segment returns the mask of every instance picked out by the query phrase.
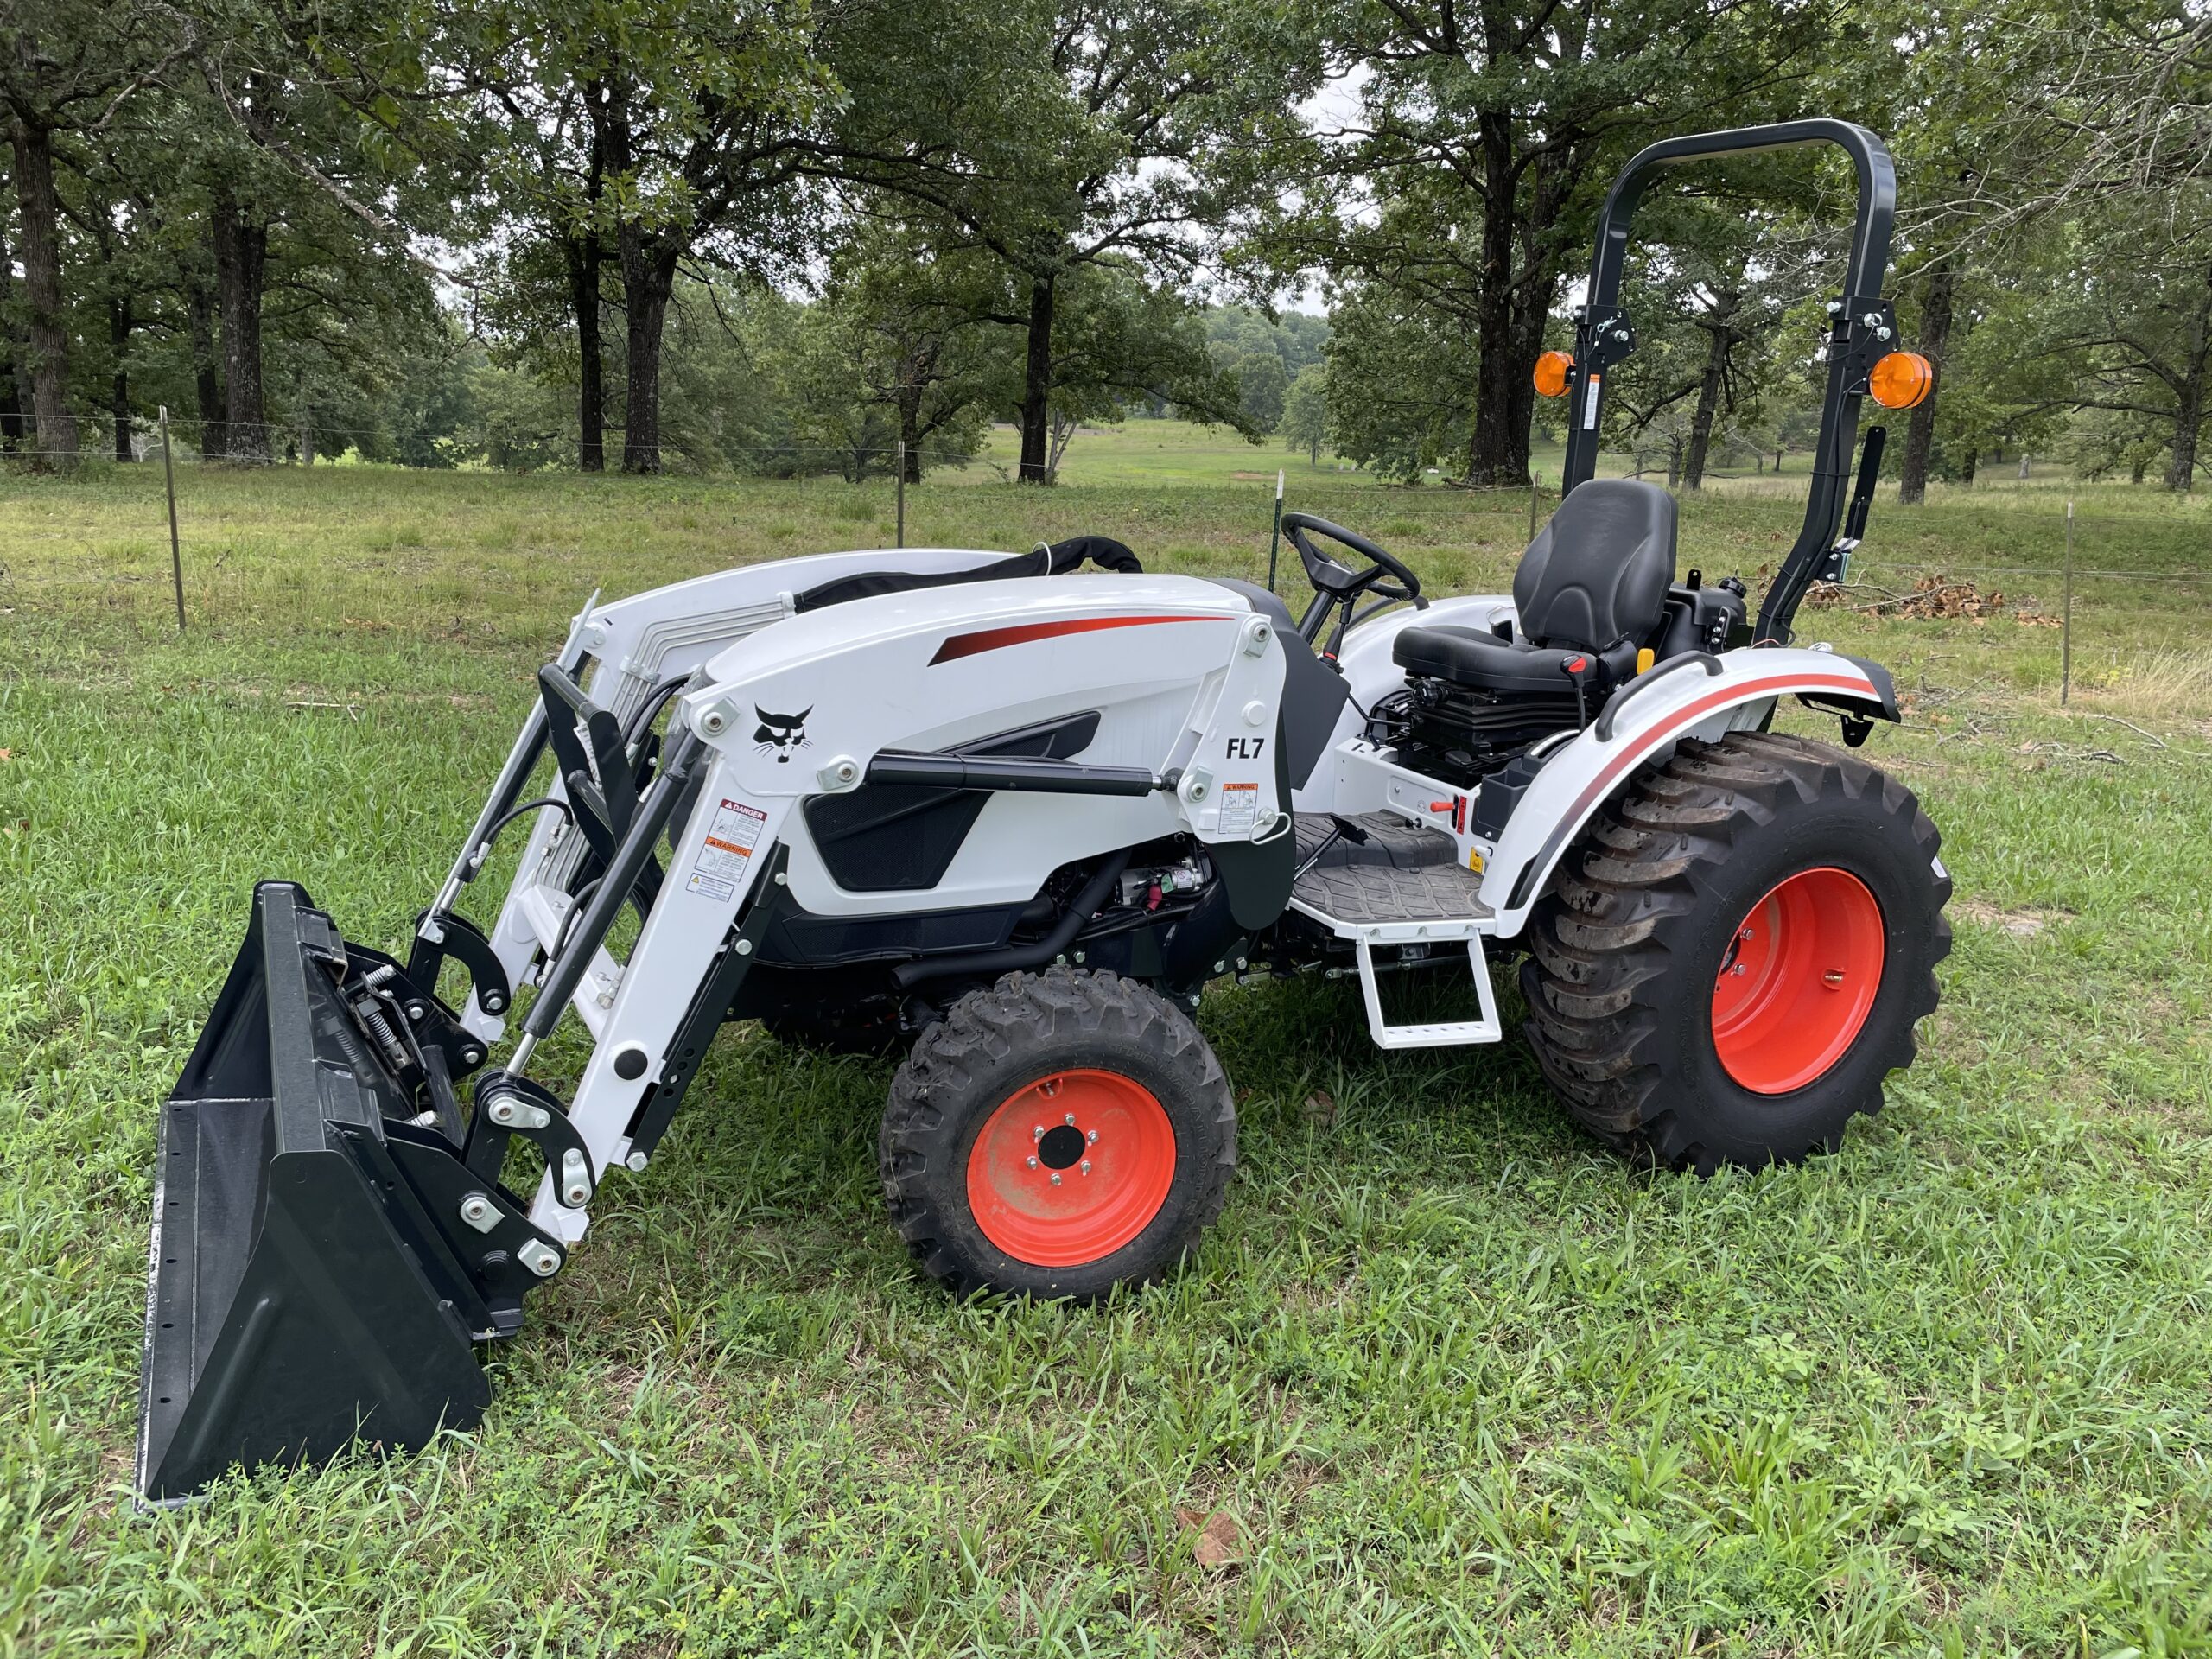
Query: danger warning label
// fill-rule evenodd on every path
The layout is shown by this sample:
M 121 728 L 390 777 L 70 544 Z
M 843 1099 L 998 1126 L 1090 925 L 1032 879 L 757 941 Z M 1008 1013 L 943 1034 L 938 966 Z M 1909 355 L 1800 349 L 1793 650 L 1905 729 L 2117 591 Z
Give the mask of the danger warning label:
M 721 800 L 686 884 L 686 891 L 719 900 L 726 900 L 734 893 L 766 823 L 766 813 L 735 801 Z

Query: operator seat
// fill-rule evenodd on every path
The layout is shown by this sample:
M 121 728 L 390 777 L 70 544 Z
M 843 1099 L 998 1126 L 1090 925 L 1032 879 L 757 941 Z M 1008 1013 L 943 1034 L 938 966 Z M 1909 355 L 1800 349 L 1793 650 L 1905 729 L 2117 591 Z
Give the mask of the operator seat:
M 1511 639 L 1484 630 L 1446 625 L 1406 627 L 1395 638 L 1394 661 L 1408 671 L 1501 696 L 1559 694 L 1570 686 L 1562 665 L 1584 654 L 1595 660 L 1595 689 L 1601 692 L 1632 675 L 1638 648 L 1651 639 L 1662 620 L 1676 558 L 1677 503 L 1664 489 L 1637 480 L 1592 480 L 1572 490 L 1522 556 L 1512 585 L 1519 626 Z

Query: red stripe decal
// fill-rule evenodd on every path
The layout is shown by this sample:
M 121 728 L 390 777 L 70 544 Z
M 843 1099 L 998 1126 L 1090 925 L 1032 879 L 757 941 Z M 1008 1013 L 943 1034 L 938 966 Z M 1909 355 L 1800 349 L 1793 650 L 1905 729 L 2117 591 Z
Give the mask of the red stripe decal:
M 1064 636 L 1147 625 L 1225 620 L 1226 616 L 1188 615 L 1148 615 L 1088 618 L 1012 626 L 946 638 L 930 661 L 930 666 L 998 649 Z
M 1656 721 L 1652 727 L 1627 741 L 1621 751 L 1607 762 L 1581 791 L 1535 856 L 1516 879 L 1516 888 L 1529 868 L 1547 868 L 1563 843 L 1579 827 L 1586 814 L 1608 792 L 1617 779 L 1672 736 L 1719 707 L 1749 702 L 1770 692 L 1777 696 L 1800 691 L 1839 690 L 1871 702 L 1878 698 L 1868 680 L 1796 673 L 1757 681 L 1738 682 L 1710 692 Z

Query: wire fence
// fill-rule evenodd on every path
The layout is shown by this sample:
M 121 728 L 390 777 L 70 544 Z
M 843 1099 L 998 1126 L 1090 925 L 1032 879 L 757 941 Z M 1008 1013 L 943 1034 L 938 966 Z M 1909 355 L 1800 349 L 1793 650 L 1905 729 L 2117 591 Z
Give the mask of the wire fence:
M 71 561 L 29 544 L 0 549 L 0 605 L 41 588 L 66 608 L 83 603 L 144 614 L 156 594 L 179 628 L 230 616 L 291 613 L 369 628 L 410 607 L 450 615 L 460 631 L 494 593 L 506 615 L 561 616 L 593 585 L 626 591 L 755 557 L 913 542 L 1021 548 L 1087 530 L 1121 536 L 1153 563 L 1168 543 L 1175 568 L 1250 577 L 1264 575 L 1279 454 L 1255 451 L 1253 469 L 1160 482 L 1156 494 L 1101 507 L 1131 522 L 1075 518 L 1082 493 L 925 492 L 928 524 L 912 525 L 900 444 L 722 446 L 715 468 L 669 468 L 681 496 L 658 510 L 676 546 L 657 554 L 642 523 L 613 556 L 581 517 L 602 499 L 620 515 L 623 497 L 556 495 L 581 505 L 579 521 L 537 547 L 505 510 L 516 495 L 441 508 L 377 493 L 386 467 L 337 442 L 370 437 L 379 446 L 441 435 L 331 425 L 264 427 L 292 436 L 289 453 L 220 454 L 184 442 L 181 423 L 155 421 L 124 434 L 133 459 L 107 467 L 165 474 L 167 486 L 127 557 Z M 1989 503 L 1974 539 L 1944 544 L 1956 517 L 1920 518 L 1885 500 L 1845 583 L 1816 587 L 1798 619 L 1800 636 L 1816 637 L 1830 616 L 2050 628 L 2059 637 L 2018 637 L 2040 660 L 2056 654 L 2059 694 L 2068 696 L 2077 661 L 2109 678 L 2133 656 L 2196 649 L 2212 586 L 2212 512 L 2151 489 L 2101 486 L 2103 513 L 2075 514 L 2063 478 L 2020 486 L 2016 470 L 1996 489 L 1938 493 L 1944 505 Z M 1363 531 L 1412 548 L 1416 566 L 1458 592 L 1503 590 L 1522 546 L 1559 499 L 1555 489 L 1382 488 L 1372 479 L 1293 462 L 1282 470 L 1341 515 L 1344 492 L 1357 493 Z M 1754 595 L 1789 541 L 1805 480 L 1717 478 L 1683 501 L 1685 570 L 1695 545 L 1711 568 L 1717 514 L 1721 541 L 1740 543 Z M 354 483 L 308 520 L 334 522 L 294 551 L 243 528 L 259 512 L 214 477 L 283 468 Z M 766 547 L 710 534 L 715 474 L 736 482 L 791 480 L 791 494 L 742 499 L 744 507 L 778 503 Z M 26 466 L 100 461 L 116 449 L 48 449 L 0 432 L 0 477 Z M 999 454 L 917 448 L 926 476 L 963 465 L 1011 480 L 1001 437 Z M 826 473 L 868 487 L 824 492 L 805 480 Z M 1282 550 L 1281 590 L 1303 581 L 1294 555 Z M 1770 504 L 1773 524 L 1751 535 L 1738 525 Z M 457 468 L 447 456 L 434 471 L 490 474 L 488 464 Z M 1214 490 L 1181 506 L 1173 490 Z M 574 478 L 574 465 L 531 470 Z

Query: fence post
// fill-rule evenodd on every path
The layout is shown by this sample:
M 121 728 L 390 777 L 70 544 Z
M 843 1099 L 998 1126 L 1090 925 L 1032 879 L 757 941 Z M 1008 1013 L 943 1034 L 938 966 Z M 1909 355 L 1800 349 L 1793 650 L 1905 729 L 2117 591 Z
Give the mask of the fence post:
M 1532 476 L 1532 482 L 1530 487 L 1528 531 L 1527 541 L 1533 543 L 1537 528 L 1539 499 L 1541 492 L 1541 483 Z
M 1273 519 L 1268 558 L 1267 587 L 1271 594 L 1274 592 L 1277 571 L 1284 493 L 1284 473 L 1279 468 L 1277 484 L 1273 506 Z
M 905 499 L 906 462 L 906 448 L 903 436 L 896 442 L 896 546 L 903 550 L 906 522 Z
M 2075 505 L 2071 499 L 2067 502 L 2062 626 L 2062 708 L 2068 706 L 2070 692 L 2070 648 Z
M 173 580 L 177 618 L 181 636 L 186 630 L 187 625 L 182 584 L 174 474 L 167 407 L 159 407 L 158 421 L 163 459 L 169 531 L 172 549 Z

